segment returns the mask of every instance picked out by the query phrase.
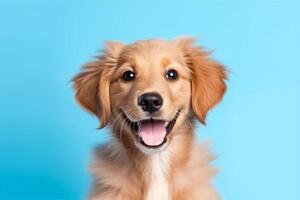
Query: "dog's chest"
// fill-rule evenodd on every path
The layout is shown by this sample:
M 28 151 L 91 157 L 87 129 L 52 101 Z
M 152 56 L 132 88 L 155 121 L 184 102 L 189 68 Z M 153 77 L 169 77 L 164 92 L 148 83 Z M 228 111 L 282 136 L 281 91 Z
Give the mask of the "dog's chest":
M 167 178 L 167 175 L 169 166 L 168 159 L 165 155 L 155 155 L 151 157 L 150 166 L 150 170 L 149 168 L 150 173 L 149 180 L 149 184 L 145 200 L 170 200 L 169 185 Z

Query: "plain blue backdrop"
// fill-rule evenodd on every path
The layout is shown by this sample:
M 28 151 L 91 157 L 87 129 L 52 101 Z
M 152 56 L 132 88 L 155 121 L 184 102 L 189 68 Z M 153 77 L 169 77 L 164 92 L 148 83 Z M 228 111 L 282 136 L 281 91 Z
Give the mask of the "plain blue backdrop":
M 0 7 L 0 199 L 85 199 L 91 180 L 87 171 L 91 152 L 94 145 L 107 141 L 107 130 L 96 130 L 98 121 L 83 111 L 75 102 L 69 80 L 79 71 L 81 65 L 92 59 L 103 46 L 105 40 L 117 40 L 127 43 L 137 40 L 156 37 L 170 39 L 184 35 L 195 36 L 201 44 L 214 51 L 213 57 L 227 66 L 230 71 L 229 88 L 223 102 L 208 114 L 207 127 L 199 126 L 197 130 L 198 140 L 212 140 L 212 149 L 219 157 L 213 164 L 222 170 L 213 182 L 225 200 L 300 200 L 300 194 L 300 53 L 300 1 L 273 1 L 214 1 L 174 1 L 170 0 L 158 1 L 134 1 L 32 0 L 0 0 Z

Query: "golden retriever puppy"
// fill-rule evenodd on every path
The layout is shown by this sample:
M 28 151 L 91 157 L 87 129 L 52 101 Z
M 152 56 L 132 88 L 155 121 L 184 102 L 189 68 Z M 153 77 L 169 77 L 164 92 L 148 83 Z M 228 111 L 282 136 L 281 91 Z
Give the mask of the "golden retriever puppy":
M 193 127 L 197 118 L 204 125 L 207 112 L 221 100 L 226 89 L 225 81 L 226 77 L 226 71 L 221 65 L 209 58 L 209 53 L 194 45 L 193 38 L 182 38 L 171 41 L 157 39 L 140 41 L 127 45 L 116 42 L 107 43 L 105 51 L 98 59 L 84 66 L 81 72 L 73 79 L 76 98 L 81 106 L 99 118 L 101 122 L 101 128 L 109 126 L 113 136 L 108 144 L 98 148 L 95 153 L 95 160 L 91 167 L 94 178 L 93 186 L 88 199 L 97 200 L 208 200 L 220 199 L 209 181 L 216 171 L 208 164 L 212 158 L 205 145 L 196 145 Z

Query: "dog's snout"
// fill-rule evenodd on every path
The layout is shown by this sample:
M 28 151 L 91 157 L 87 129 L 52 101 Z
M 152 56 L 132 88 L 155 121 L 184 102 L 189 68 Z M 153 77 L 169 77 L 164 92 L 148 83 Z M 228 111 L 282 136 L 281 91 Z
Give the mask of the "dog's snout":
M 157 93 L 145 93 L 139 97 L 138 100 L 138 104 L 143 110 L 147 112 L 152 113 L 159 110 L 163 104 L 163 100 L 161 96 Z

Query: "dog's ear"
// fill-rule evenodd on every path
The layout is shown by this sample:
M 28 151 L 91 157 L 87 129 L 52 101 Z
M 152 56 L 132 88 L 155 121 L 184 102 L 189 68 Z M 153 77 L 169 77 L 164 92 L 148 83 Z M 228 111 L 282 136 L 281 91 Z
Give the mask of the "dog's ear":
M 73 78 L 73 87 L 75 91 L 75 95 L 78 102 L 83 107 L 88 111 L 95 115 L 100 119 L 101 123 L 100 128 L 105 127 L 108 123 L 111 111 L 110 98 L 109 92 L 110 82 L 110 77 L 116 66 L 118 57 L 123 47 L 122 43 L 114 42 L 108 42 L 104 51 L 103 55 L 100 56 L 94 61 L 85 65 L 82 69 L 80 73 Z
M 219 102 L 222 98 L 226 90 L 226 86 L 225 81 L 227 77 L 225 68 L 220 64 L 214 61 L 209 58 L 210 53 L 204 50 L 200 47 L 194 47 L 194 38 L 182 38 L 174 41 L 176 45 L 180 48 L 183 53 L 187 65 L 191 71 L 191 81 L 192 93 L 191 104 L 194 112 L 200 121 L 201 123 L 205 124 L 205 119 L 207 112 Z

